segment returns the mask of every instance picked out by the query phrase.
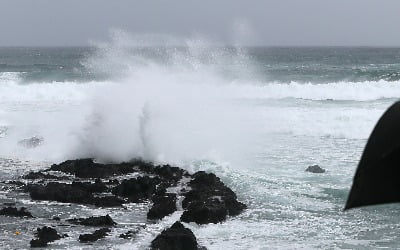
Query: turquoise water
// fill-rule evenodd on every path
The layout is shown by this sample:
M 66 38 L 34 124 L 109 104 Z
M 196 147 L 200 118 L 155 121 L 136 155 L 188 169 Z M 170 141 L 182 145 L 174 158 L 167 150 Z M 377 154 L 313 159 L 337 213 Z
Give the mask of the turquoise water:
M 139 156 L 154 161 L 176 164 L 192 171 L 205 170 L 214 172 L 228 184 L 249 207 L 243 214 L 220 224 L 200 226 L 189 224 L 201 244 L 211 249 L 299 249 L 326 248 L 361 249 L 396 248 L 400 243 L 398 221 L 400 208 L 397 203 L 342 212 L 358 161 L 370 132 L 384 110 L 400 97 L 400 49 L 394 48 L 219 48 L 203 46 L 136 48 L 110 44 L 99 48 L 0 48 L 0 132 L 1 180 L 7 180 L 32 168 L 42 168 L 53 162 L 80 157 L 94 157 L 102 161 L 120 161 Z M 128 242 L 111 241 L 98 243 L 97 248 L 146 248 L 154 235 L 177 219 L 177 214 L 148 228 L 135 240 Z M 38 148 L 23 148 L 17 141 L 39 135 L 45 140 Z M 316 163 L 328 171 L 323 174 L 312 174 L 304 171 L 308 166 Z M 60 248 L 81 246 L 68 240 L 53 244 Z M 19 226 L 0 220 L 6 233 Z M 114 214 L 118 223 L 133 223 L 126 216 Z M 8 246 L 13 240 L 12 234 L 3 234 L 3 246 Z M 5 190 L 0 199 L 12 199 Z M 47 204 L 32 204 L 25 201 L 27 206 L 43 206 Z M 28 225 L 34 229 L 36 221 Z M 18 246 L 25 247 L 23 240 Z

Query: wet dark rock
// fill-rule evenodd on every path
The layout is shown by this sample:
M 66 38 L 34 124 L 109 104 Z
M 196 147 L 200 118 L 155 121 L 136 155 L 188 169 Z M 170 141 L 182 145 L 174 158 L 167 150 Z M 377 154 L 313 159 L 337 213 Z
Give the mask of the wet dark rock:
M 166 216 L 171 214 L 177 210 L 176 205 L 176 195 L 174 194 L 166 193 L 162 193 L 160 194 L 155 194 L 152 198 L 153 204 L 149 211 L 148 210 L 147 217 L 149 219 L 161 219 L 165 217 Z
M 307 172 L 316 173 L 325 173 L 325 169 L 324 169 L 317 165 L 313 165 L 309 166 L 305 171 Z
M 37 136 L 33 136 L 33 137 L 21 140 L 17 144 L 26 148 L 34 148 L 39 146 L 43 143 L 44 139 L 43 137 Z
M 29 191 L 37 189 L 41 187 L 42 187 L 42 185 L 36 184 L 28 184 L 23 186 L 22 185 L 22 190 L 25 192 L 31 192 Z
M 41 228 L 37 228 L 37 232 L 35 233 L 38 238 L 43 239 L 49 242 L 57 240 L 62 238 L 57 232 L 56 230 L 50 227 L 45 226 Z
M 189 184 L 191 190 L 184 194 L 185 198 L 182 203 L 182 205 L 185 210 L 180 219 L 185 222 L 195 222 L 199 224 L 216 223 L 226 220 L 227 216 L 233 216 L 237 215 L 245 209 L 246 205 L 238 201 L 235 193 L 230 188 L 226 187 L 222 181 L 212 173 L 206 173 L 201 171 L 194 174 L 192 179 Z
M 136 234 L 138 232 L 132 231 L 126 231 L 128 232 L 119 235 L 119 238 L 128 239 L 133 238 Z
M 134 178 L 127 180 L 123 180 L 119 185 L 112 189 L 112 194 L 128 198 L 129 201 L 134 202 L 139 202 L 150 199 L 153 194 L 156 190 L 157 185 L 160 183 L 160 179 L 155 177 L 142 176 Z
M 52 220 L 59 221 L 61 220 L 61 218 L 57 216 L 54 216 L 52 219 Z
M 185 222 L 195 222 L 199 224 L 218 223 L 226 220 L 228 213 L 227 209 L 224 203 L 217 200 L 208 200 L 204 201 L 194 201 L 190 203 L 182 215 L 181 220 Z
M 33 218 L 32 214 L 28 211 L 27 211 L 25 207 L 21 207 L 18 211 L 18 209 L 14 207 L 5 207 L 7 208 L 2 208 L 0 211 L 0 215 L 10 216 L 17 217 L 26 217 Z
M 128 232 L 119 235 L 119 238 L 128 239 L 135 237 L 138 232 L 142 229 L 146 227 L 145 225 L 140 225 L 141 226 L 137 226 L 135 229 L 127 231 Z
M 16 203 L 14 202 L 6 202 L 2 204 L 5 206 L 16 206 Z
M 121 183 L 116 179 L 110 179 L 107 184 L 110 185 L 117 185 Z
M 50 227 L 45 226 L 41 228 L 37 228 L 37 232 L 35 234 L 37 238 L 30 241 L 31 248 L 32 247 L 43 247 L 47 246 L 47 243 L 52 242 L 56 240 L 58 240 L 62 238 L 63 237 L 59 235 L 56 230 Z
M 81 178 L 108 178 L 114 176 L 121 175 L 125 175 L 130 173 L 139 172 L 156 175 L 166 181 L 172 182 L 176 182 L 180 180 L 184 175 L 188 175 L 187 171 L 184 170 L 177 167 L 173 167 L 169 165 L 156 166 L 151 163 L 143 161 L 139 159 L 132 160 L 128 162 L 117 164 L 104 164 L 96 163 L 91 159 L 80 159 L 76 160 L 69 160 L 59 164 L 53 164 L 49 170 L 55 171 L 59 171 L 70 174 L 74 175 Z
M 143 172 L 156 175 L 165 180 L 170 182 L 174 182 L 175 183 L 179 181 L 185 173 L 188 173 L 186 171 L 182 169 L 177 167 L 173 167 L 169 165 L 157 166 L 150 167 L 147 165 L 142 165 L 140 168 Z
M 107 214 L 106 216 L 102 216 L 85 218 L 79 218 L 66 220 L 69 222 L 74 224 L 78 224 L 86 226 L 103 226 L 101 227 L 108 226 L 113 226 L 117 224 L 118 223 L 115 223 L 111 217 Z
M 19 186 L 18 187 L 24 186 L 26 184 L 24 182 L 18 181 L 8 181 L 7 184 Z
M 108 188 L 100 179 L 96 179 L 95 182 L 96 183 L 86 182 L 78 182 L 76 181 L 72 182 L 72 186 L 75 187 L 76 187 L 91 193 L 100 193 L 105 192 L 109 189 Z
M 81 234 L 79 237 L 79 241 L 82 242 L 93 242 L 105 237 L 109 234 L 107 233 L 112 231 L 108 228 L 103 228 L 98 230 L 97 229 L 94 233 L 88 234 Z
M 32 199 L 35 200 L 45 200 L 56 201 L 66 203 L 71 203 L 90 204 L 94 197 L 91 193 L 84 190 L 78 187 L 75 187 L 70 184 L 51 182 L 44 186 L 36 185 L 28 185 L 27 188 L 29 192 Z
M 46 247 L 48 243 L 47 241 L 40 239 L 32 239 L 30 242 L 31 249 L 32 248 Z
M 56 201 L 64 203 L 92 204 L 96 206 L 105 207 L 110 207 L 121 206 L 124 201 L 115 196 L 96 197 L 91 193 L 84 189 L 81 185 L 51 182 L 44 186 L 38 185 L 27 185 L 25 189 L 30 195 L 33 200 L 43 200 Z
M 97 207 L 121 207 L 124 202 L 125 204 L 125 201 L 115 196 L 110 195 L 106 195 L 108 196 L 95 197 L 92 199 L 91 204 L 95 205 Z
M 123 175 L 135 172 L 137 171 L 137 166 L 131 163 L 109 164 L 102 164 L 93 162 L 93 159 L 81 159 L 77 160 L 69 160 L 64 162 L 57 165 L 56 164 L 51 166 L 50 170 L 63 172 L 75 175 L 76 177 L 85 178 L 105 178 L 117 175 Z
M 192 178 L 187 187 L 182 187 L 180 192 L 185 196 L 182 205 L 184 211 L 180 219 L 185 222 L 194 222 L 201 224 L 222 222 L 229 216 L 237 215 L 247 207 L 237 200 L 236 194 L 221 181 L 217 176 L 203 172 L 198 172 L 193 175 L 182 169 L 168 165 L 156 166 L 148 162 L 137 160 L 133 160 L 127 163 L 115 164 L 104 164 L 96 163 L 91 158 L 67 161 L 57 165 L 52 165 L 50 169 L 38 172 L 32 172 L 23 177 L 28 180 L 37 179 L 32 183 L 26 184 L 22 183 L 22 189 L 30 194 L 32 200 L 44 200 L 91 205 L 102 207 L 120 207 L 127 202 L 138 202 L 153 201 L 146 217 L 151 220 L 161 219 L 176 211 L 177 194 L 167 193 L 168 187 L 176 186 L 183 176 Z M 205 249 L 197 245 L 196 239 L 192 232 L 177 221 L 171 228 L 165 230 L 152 241 L 151 249 Z M 116 225 L 110 215 L 94 217 L 70 219 L 69 223 L 91 226 L 103 227 L 89 234 L 82 234 L 78 237 L 80 242 L 92 242 L 105 237 L 110 231 L 109 227 Z M 60 178 L 56 171 L 66 173 L 79 178 L 87 178 L 86 180 L 78 179 L 68 176 L 72 183 L 57 182 Z M 42 232 L 37 232 L 38 238 L 31 241 L 31 246 L 46 246 L 49 240 L 38 235 Z M 125 239 L 135 237 L 140 229 L 131 229 L 118 237 Z M 110 179 L 115 177 L 131 173 L 138 173 L 139 177 L 122 180 Z M 52 219 L 59 221 L 59 216 Z M 50 228 L 44 231 L 55 230 Z M 43 227 L 37 231 L 43 231 Z
M 45 174 L 41 172 L 31 172 L 26 175 L 22 177 L 25 179 L 53 179 L 57 180 L 64 179 L 66 178 L 56 176 L 54 175 L 49 174 Z
M 154 239 L 151 243 L 151 249 L 158 250 L 193 250 L 202 249 L 197 245 L 197 240 L 195 236 L 190 229 L 186 228 L 179 222 L 175 222 L 171 227 L 165 230 Z

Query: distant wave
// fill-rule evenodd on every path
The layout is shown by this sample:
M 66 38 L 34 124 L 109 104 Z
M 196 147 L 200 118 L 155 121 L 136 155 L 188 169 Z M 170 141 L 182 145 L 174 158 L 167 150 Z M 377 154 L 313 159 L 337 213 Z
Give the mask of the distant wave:
M 204 90 L 209 93 L 215 91 L 217 95 L 230 99 L 241 98 L 256 99 L 281 99 L 290 98 L 310 100 L 366 101 L 400 98 L 400 81 L 390 82 L 383 80 L 375 82 L 371 81 L 359 82 L 339 82 L 319 84 L 309 83 L 299 83 L 295 82 L 287 83 L 270 83 L 250 82 L 230 83 L 224 82 L 217 84 L 218 79 L 214 79 L 211 84 L 203 84 L 200 86 L 192 86 L 194 91 L 199 91 Z M 68 82 L 56 82 L 21 84 L 18 83 L 18 74 L 3 75 L 0 75 L 0 102 L 4 102 L 69 101 L 74 101 L 86 99 L 90 94 L 94 90 L 101 86 L 111 85 L 117 85 L 120 83 L 114 82 L 99 82 L 93 81 L 84 83 Z M 174 88 L 182 83 L 175 83 L 170 87 Z M 159 84 L 168 85 L 168 82 Z
M 285 83 L 260 83 L 256 85 L 235 84 L 234 88 L 240 92 L 244 97 L 253 98 L 273 99 L 294 98 L 312 100 L 330 100 L 363 101 L 367 101 L 385 99 L 400 98 L 400 81 L 393 82 L 391 81 L 379 80 L 381 81 L 349 82 L 338 82 L 318 84 L 310 83 L 302 83 L 292 82 L 287 84 Z
M 20 80 L 20 78 L 21 72 L 0 72 L 0 84 L 7 83 L 12 83 L 19 82 Z
M 0 103 L 7 103 L 36 102 L 68 101 L 77 101 L 86 99 L 89 93 L 89 89 L 93 89 L 96 85 L 100 85 L 104 83 L 99 82 L 88 82 L 84 84 L 72 82 L 53 82 L 41 83 L 23 84 L 19 84 L 18 81 L 12 80 L 8 77 L 8 81 L 0 80 Z

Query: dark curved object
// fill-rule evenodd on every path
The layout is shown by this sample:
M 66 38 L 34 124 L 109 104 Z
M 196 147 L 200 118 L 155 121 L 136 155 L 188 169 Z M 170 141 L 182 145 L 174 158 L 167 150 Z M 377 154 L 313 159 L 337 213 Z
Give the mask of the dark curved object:
M 400 202 L 400 102 L 396 102 L 385 112 L 378 122 L 369 138 L 358 166 L 348 198 L 347 202 L 344 210 L 348 209 L 363 206 L 387 203 Z

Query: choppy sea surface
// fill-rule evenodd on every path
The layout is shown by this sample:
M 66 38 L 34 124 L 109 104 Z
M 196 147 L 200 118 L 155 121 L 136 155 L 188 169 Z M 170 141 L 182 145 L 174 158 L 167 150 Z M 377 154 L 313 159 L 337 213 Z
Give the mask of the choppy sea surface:
M 180 47 L 144 47 L 116 41 L 89 48 L 0 48 L 0 181 L 14 179 L 32 169 L 40 169 L 67 159 L 93 157 L 101 161 L 122 161 L 137 157 L 157 162 L 175 164 L 191 171 L 204 170 L 213 172 L 238 194 L 239 199 L 250 207 L 244 213 L 219 224 L 203 225 L 187 224 L 197 237 L 200 244 L 212 249 L 362 249 L 397 248 L 400 244 L 400 205 L 393 204 L 343 211 L 354 173 L 369 134 L 382 113 L 400 97 L 400 48 L 346 48 L 340 47 L 318 48 L 243 48 L 207 46 L 203 43 L 190 42 Z M 160 230 L 174 222 L 179 216 L 175 214 L 161 222 L 148 227 L 139 238 L 129 241 L 106 239 L 91 246 L 83 245 L 70 239 L 52 243 L 55 248 L 88 247 L 104 248 L 143 249 Z M 24 248 L 38 225 L 47 224 L 44 220 L 36 219 L 28 223 L 4 217 L 0 219 L 0 248 Z M 57 211 L 61 217 L 86 216 L 93 212 L 82 206 L 63 208 L 55 203 L 31 202 L 27 197 L 18 202 L 46 218 L 48 211 Z M 114 236 L 133 225 L 144 223 L 145 207 L 137 206 L 132 208 L 133 214 L 122 214 L 112 210 L 94 212 L 98 214 L 109 213 L 121 226 L 113 231 Z M 34 136 L 44 139 L 38 147 L 27 147 L 18 142 Z M 303 171 L 311 164 L 317 164 L 328 171 L 323 174 L 314 174 Z M 1 203 L 16 201 L 4 185 L 0 191 Z M 26 233 L 18 237 L 13 233 L 17 230 Z

